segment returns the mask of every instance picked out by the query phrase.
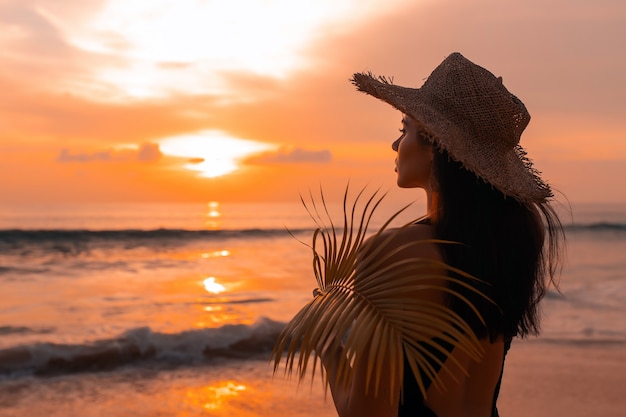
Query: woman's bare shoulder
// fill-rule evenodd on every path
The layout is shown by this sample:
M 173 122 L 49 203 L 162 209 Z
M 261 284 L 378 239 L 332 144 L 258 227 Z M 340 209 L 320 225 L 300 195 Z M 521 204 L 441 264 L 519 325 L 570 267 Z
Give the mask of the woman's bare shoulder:
M 401 256 L 415 256 L 433 258 L 439 258 L 439 250 L 434 240 L 432 226 L 421 224 L 415 224 L 399 228 L 391 228 L 371 237 L 367 242 L 373 247 L 382 247 L 383 250 L 397 252 Z
M 432 239 L 433 234 L 432 230 L 432 226 L 424 224 L 412 224 L 407 226 L 395 228 L 389 228 L 384 230 L 381 234 L 381 236 L 396 236 L 401 238 L 420 239 Z
M 444 286 L 445 282 L 441 279 L 446 273 L 441 264 L 442 257 L 437 244 L 433 239 L 433 233 L 431 227 L 427 225 L 411 225 L 400 228 L 386 230 L 371 237 L 361 259 L 357 271 L 364 274 L 357 274 L 357 286 L 365 276 L 372 281 L 381 280 L 387 282 L 392 281 L 407 283 L 406 278 L 419 279 L 419 283 L 422 287 L 418 290 L 405 290 L 397 296 L 401 298 L 410 293 L 411 298 L 442 302 L 444 295 L 438 288 Z M 371 273 L 373 270 L 389 272 L 383 274 Z M 433 285 L 431 289 L 424 289 L 425 284 Z

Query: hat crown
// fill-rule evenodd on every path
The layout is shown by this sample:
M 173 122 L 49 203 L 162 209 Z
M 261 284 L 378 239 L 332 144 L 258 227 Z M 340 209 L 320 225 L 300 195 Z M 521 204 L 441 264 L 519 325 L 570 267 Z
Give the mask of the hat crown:
M 423 99 L 448 120 L 470 134 L 478 144 L 482 143 L 485 146 L 494 146 L 501 149 L 513 149 L 519 142 L 522 133 L 530 121 L 530 116 L 524 104 L 504 87 L 501 78 L 495 77 L 492 73 L 468 60 L 459 53 L 453 53 L 446 58 L 431 74 L 420 89 Z
M 416 120 L 430 139 L 438 148 L 446 150 L 452 158 L 460 162 L 462 166 L 499 190 L 506 196 L 510 196 L 522 202 L 545 202 L 552 194 L 549 185 L 545 183 L 519 143 L 522 133 L 530 121 L 530 116 L 523 103 L 505 88 L 501 78 L 495 77 L 492 73 L 468 60 L 459 53 L 452 53 L 436 68 L 420 88 L 411 88 L 395 85 L 384 77 L 376 77 L 370 73 L 355 73 L 352 79 L 357 89 L 384 101 Z

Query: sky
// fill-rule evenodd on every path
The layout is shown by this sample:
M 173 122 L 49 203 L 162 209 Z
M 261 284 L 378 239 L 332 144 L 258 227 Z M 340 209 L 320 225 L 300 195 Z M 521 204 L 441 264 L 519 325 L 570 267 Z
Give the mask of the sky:
M 626 51 L 626 3 L 621 0 L 412 0 L 0 0 L 0 204 L 30 204 L 122 202 L 298 201 L 298 195 L 321 186 L 330 196 L 339 195 L 346 184 L 393 190 L 403 198 L 416 190 L 396 191 L 392 142 L 398 136 L 401 114 L 392 107 L 356 91 L 349 81 L 354 72 L 367 71 L 393 77 L 394 83 L 417 88 L 449 53 L 457 51 L 503 78 L 505 86 L 523 100 L 533 117 L 521 142 L 558 197 L 573 202 L 626 202 Z

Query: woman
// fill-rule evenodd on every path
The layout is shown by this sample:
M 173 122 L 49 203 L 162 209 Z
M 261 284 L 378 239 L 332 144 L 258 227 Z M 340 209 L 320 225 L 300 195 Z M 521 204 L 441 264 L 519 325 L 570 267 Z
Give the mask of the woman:
M 539 334 L 538 304 L 557 272 L 563 235 L 560 223 L 550 204 L 552 193 L 519 146 L 520 136 L 531 119 L 523 103 L 503 86 L 502 79 L 454 52 L 440 64 L 419 89 L 401 87 L 367 74 L 355 74 L 352 81 L 359 90 L 387 102 L 403 113 L 401 135 L 391 146 L 396 153 L 397 186 L 425 189 L 427 197 L 427 217 L 411 226 L 377 235 L 369 248 L 383 245 L 388 255 L 379 269 L 405 258 L 439 260 L 480 280 L 471 279 L 459 272 L 430 271 L 454 277 L 457 281 L 433 282 L 456 292 L 460 297 L 441 290 L 422 291 L 415 294 L 415 302 L 443 303 L 461 316 L 478 339 L 483 353 L 478 361 L 451 342 L 437 338 L 434 348 L 428 347 L 431 356 L 441 359 L 430 363 L 437 376 L 434 382 L 422 368 L 418 379 L 406 360 L 401 391 L 389 392 L 391 385 L 382 377 L 373 388 L 373 379 L 367 375 L 368 347 L 355 360 L 353 378 L 348 386 L 338 383 L 337 367 L 344 352 L 340 349 L 329 350 L 321 347 L 318 351 L 326 370 L 339 417 L 362 416 L 391 416 L 484 417 L 497 416 L 496 403 L 506 354 L 512 338 Z M 409 242 L 424 242 L 414 246 Z

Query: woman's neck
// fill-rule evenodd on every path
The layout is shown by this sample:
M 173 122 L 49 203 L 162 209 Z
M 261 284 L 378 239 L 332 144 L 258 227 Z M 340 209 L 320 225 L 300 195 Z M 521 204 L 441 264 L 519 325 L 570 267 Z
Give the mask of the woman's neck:
M 427 215 L 432 221 L 436 220 L 439 195 L 439 193 L 431 190 L 426 190 L 427 200 Z

